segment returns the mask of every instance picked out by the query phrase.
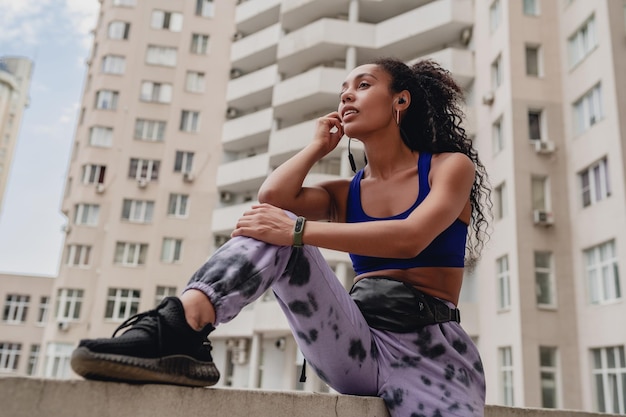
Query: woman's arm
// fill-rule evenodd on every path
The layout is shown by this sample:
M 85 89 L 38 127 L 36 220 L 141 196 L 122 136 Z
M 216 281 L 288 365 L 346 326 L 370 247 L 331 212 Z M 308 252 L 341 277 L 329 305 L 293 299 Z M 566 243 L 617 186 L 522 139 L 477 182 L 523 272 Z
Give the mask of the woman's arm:
M 425 248 L 459 216 L 467 203 L 474 179 L 474 165 L 463 153 L 444 155 L 432 179 L 431 190 L 427 197 L 413 212 L 407 219 L 354 223 L 307 222 L 304 229 L 303 242 L 310 245 L 368 256 L 396 258 L 413 258 Z M 247 236 L 278 245 L 292 245 L 294 220 L 290 218 L 281 210 L 268 205 L 259 205 L 246 212 L 238 223 L 232 236 Z
M 324 157 L 336 147 L 343 135 L 343 131 L 338 113 L 334 112 L 318 119 L 315 135 L 313 141 L 298 153 L 275 169 L 267 178 L 259 189 L 259 202 L 268 204 L 285 209 L 314 220 L 329 219 L 331 214 L 332 197 L 324 185 L 309 187 L 302 186 L 306 176 L 315 163 Z

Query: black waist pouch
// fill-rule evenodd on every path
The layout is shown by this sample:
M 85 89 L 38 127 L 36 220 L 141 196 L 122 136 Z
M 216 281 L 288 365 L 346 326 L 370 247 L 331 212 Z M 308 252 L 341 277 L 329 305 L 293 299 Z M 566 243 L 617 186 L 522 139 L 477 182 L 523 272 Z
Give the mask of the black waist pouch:
M 353 285 L 350 291 L 350 295 L 357 305 L 370 327 L 381 330 L 385 330 L 400 333 L 405 333 L 415 331 L 427 325 L 452 321 L 460 322 L 460 313 L 458 309 L 452 309 L 442 301 L 434 297 L 419 291 L 409 284 L 384 277 L 368 277 L 360 280 Z

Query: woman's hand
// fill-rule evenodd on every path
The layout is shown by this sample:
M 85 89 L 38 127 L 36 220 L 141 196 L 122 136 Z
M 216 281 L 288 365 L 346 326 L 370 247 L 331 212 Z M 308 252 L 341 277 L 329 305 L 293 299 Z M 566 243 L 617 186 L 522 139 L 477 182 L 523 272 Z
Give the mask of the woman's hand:
M 338 112 L 335 111 L 317 119 L 316 128 L 313 143 L 320 148 L 324 156 L 334 150 L 343 136 L 344 134 L 341 118 Z
M 284 210 L 269 204 L 260 204 L 251 206 L 243 215 L 237 222 L 235 230 L 232 232 L 231 237 L 240 236 L 250 237 L 267 243 L 282 246 L 291 246 L 293 243 L 293 232 L 295 221 L 286 214 Z

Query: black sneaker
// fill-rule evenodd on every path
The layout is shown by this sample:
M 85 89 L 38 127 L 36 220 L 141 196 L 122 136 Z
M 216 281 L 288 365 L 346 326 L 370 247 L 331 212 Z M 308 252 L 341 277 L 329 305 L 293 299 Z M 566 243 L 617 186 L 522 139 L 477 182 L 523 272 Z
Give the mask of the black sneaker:
M 167 297 L 156 309 L 133 316 L 121 324 L 110 339 L 82 339 L 70 358 L 73 371 L 87 379 L 139 383 L 159 383 L 189 386 L 211 386 L 218 382 L 220 375 L 211 356 L 211 345 L 206 336 L 215 328 L 210 324 L 199 331 L 192 329 L 186 321 L 181 301 L 174 297 Z M 115 337 L 118 331 L 130 326 L 120 337 Z

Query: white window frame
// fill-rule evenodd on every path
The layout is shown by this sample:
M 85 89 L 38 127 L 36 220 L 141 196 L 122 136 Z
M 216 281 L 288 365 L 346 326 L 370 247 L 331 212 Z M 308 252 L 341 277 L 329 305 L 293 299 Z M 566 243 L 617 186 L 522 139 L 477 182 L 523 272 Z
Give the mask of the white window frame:
M 17 371 L 21 354 L 22 343 L 0 342 L 0 372 L 13 372 Z
M 595 15 L 591 15 L 568 39 L 568 52 L 570 69 L 572 69 L 587 57 L 598 45 L 598 41 L 596 35 Z
M 196 4 L 195 15 L 203 17 L 213 17 L 215 13 L 215 5 L 213 0 L 196 0 Z
M 62 288 L 57 290 L 57 295 L 55 311 L 55 317 L 57 321 L 75 321 L 79 320 L 82 306 L 84 290 L 73 288 Z
M 495 92 L 502 84 L 503 80 L 502 61 L 502 55 L 500 54 L 497 58 L 492 61 L 491 68 L 491 80 L 492 88 Z
M 188 71 L 186 75 L 186 80 L 185 85 L 186 91 L 194 93 L 201 93 L 205 92 L 205 73 L 196 71 Z
M 511 283 L 510 264 L 508 255 L 504 255 L 496 259 L 496 276 L 498 300 L 498 311 L 506 311 L 511 309 Z
M 582 207 L 585 208 L 594 205 L 611 196 L 610 176 L 607 157 L 603 157 L 603 158 L 581 171 L 578 175 L 580 187 L 581 203 Z
M 542 109 L 530 108 L 527 112 L 528 130 L 529 134 L 528 138 L 532 141 L 538 141 L 545 140 L 545 123 L 544 110 Z M 534 128 L 534 124 L 530 117 L 536 117 L 536 124 L 537 133 L 533 132 Z
M 74 224 L 78 225 L 93 226 L 97 226 L 99 218 L 99 205 L 93 204 L 80 203 L 75 205 L 75 209 Z
M 192 172 L 193 168 L 193 160 L 195 155 L 194 152 L 184 151 L 176 151 L 175 157 L 174 172 L 188 173 Z
M 96 94 L 95 108 L 101 110 L 116 110 L 118 102 L 119 94 L 117 91 L 109 90 L 99 90 Z
M 138 313 L 141 291 L 137 289 L 119 288 L 108 288 L 104 319 L 106 320 L 117 321 L 123 321 Z
M 140 96 L 140 100 L 148 102 L 163 103 L 170 103 L 172 99 L 172 95 L 173 89 L 171 84 L 154 82 L 152 81 L 143 81 L 141 87 Z
M 181 32 L 183 25 L 183 14 L 176 12 L 171 12 L 160 10 L 153 10 L 151 18 L 151 27 L 154 29 L 161 29 L 168 30 L 172 32 Z
M 490 32 L 492 33 L 496 31 L 500 25 L 501 15 L 502 11 L 501 0 L 494 0 L 491 4 L 489 10 L 489 14 Z
M 191 133 L 195 133 L 199 131 L 199 126 L 200 112 L 196 111 L 188 110 L 182 110 L 181 112 L 180 131 Z
M 46 352 L 46 362 L 44 372 L 44 378 L 68 379 L 72 375 L 70 363 L 72 353 L 75 348 L 75 345 L 71 343 L 49 343 Z
M 585 275 L 588 291 L 590 304 L 602 304 L 613 303 L 621 299 L 621 286 L 617 253 L 614 240 L 611 240 L 585 250 L 583 254 L 585 265 Z
M 497 155 L 499 153 L 503 150 L 505 146 L 504 141 L 503 118 L 501 117 L 492 124 L 492 147 L 493 155 Z
M 497 220 L 501 220 L 505 218 L 508 214 L 508 202 L 506 182 L 502 182 L 502 183 L 495 187 L 494 190 L 495 202 L 494 200 L 495 218 Z
M 156 287 L 155 296 L 155 307 L 159 305 L 166 297 L 172 297 L 177 295 L 177 289 L 176 287 L 168 286 L 158 286 Z
M 177 62 L 177 49 L 173 47 L 160 46 L 156 45 L 148 45 L 146 53 L 146 62 L 147 64 L 171 67 L 175 67 Z
M 164 141 L 166 126 L 166 121 L 151 120 L 138 118 L 135 123 L 134 138 L 140 140 L 158 142 Z
M 574 122 L 574 132 L 579 135 L 585 132 L 604 118 L 602 94 L 602 90 L 601 83 L 598 83 L 573 104 Z
M 523 11 L 524 15 L 529 16 L 540 16 L 539 0 L 523 0 Z
M 116 244 L 114 256 L 114 264 L 130 267 L 135 267 L 145 265 L 148 247 L 148 245 L 144 243 L 128 242 L 122 242 L 118 241 Z
M 626 399 L 624 395 L 626 391 L 624 384 L 626 380 L 626 364 L 623 344 L 618 346 L 604 347 L 591 350 L 593 368 L 592 374 L 594 389 L 595 405 L 598 412 L 614 413 L 619 414 L 626 414 Z M 617 398 L 614 398 L 613 393 L 617 394 Z
M 74 244 L 67 245 L 65 265 L 72 267 L 77 267 L 88 268 L 90 265 L 91 245 Z
M 101 126 L 94 126 L 89 129 L 89 145 L 95 147 L 103 147 L 110 148 L 113 143 L 113 128 L 109 127 Z
M 41 347 L 41 345 L 37 344 L 31 344 L 29 353 L 27 366 L 26 373 L 29 376 L 33 376 L 37 373 L 37 369 Z
M 91 184 L 103 184 L 105 179 L 106 167 L 105 165 L 87 164 L 82 167 L 82 183 L 86 185 Z
M 561 408 L 561 384 L 558 348 L 549 346 L 539 346 L 539 360 L 540 382 L 540 387 L 542 396 L 541 401 L 541 408 L 547 408 L 557 409 Z M 543 395 L 548 393 L 549 391 L 554 398 L 554 404 L 549 404 L 545 395 Z M 547 363 L 543 360 L 548 358 L 550 363 Z
M 6 324 L 22 324 L 26 322 L 28 312 L 30 304 L 30 295 L 22 294 L 14 294 L 10 293 L 6 294 L 2 320 Z
M 124 74 L 125 70 L 126 62 L 124 56 L 112 55 L 107 55 L 103 57 L 101 71 L 106 74 L 120 75 Z
M 165 263 L 179 263 L 182 258 L 182 239 L 176 238 L 171 238 L 167 237 L 163 239 L 162 244 L 161 257 L 161 261 Z
M 209 42 L 210 38 L 209 35 L 205 34 L 192 33 L 192 37 L 190 49 L 190 53 L 198 55 L 204 55 L 208 54 L 209 48 Z
M 551 207 L 551 197 L 550 199 L 551 191 L 550 182 L 549 177 L 540 176 L 536 176 L 532 175 L 531 178 L 531 197 L 532 209 L 535 210 L 550 211 Z
M 123 201 L 121 219 L 132 223 L 148 224 L 152 222 L 154 213 L 154 201 L 147 200 L 125 199 Z
M 189 195 L 186 194 L 170 193 L 168 203 L 168 209 L 167 213 L 169 217 L 184 218 L 188 217 L 189 211 Z
M 511 407 L 515 405 L 514 394 L 514 371 L 512 351 L 512 347 L 508 346 L 498 348 L 498 356 L 500 387 L 500 404 L 502 405 Z
M 532 44 L 525 44 L 525 57 L 526 71 L 526 75 L 530 77 L 543 77 L 543 67 L 542 48 L 540 45 Z M 536 53 L 536 67 L 534 70 L 532 67 L 529 52 Z
M 536 302 L 538 307 L 554 309 L 557 303 L 555 275 L 554 270 L 554 257 L 552 252 L 548 251 L 534 251 L 534 261 L 533 259 L 536 293 Z M 547 260 L 547 266 L 542 261 L 542 260 Z M 543 292 L 547 292 L 547 298 L 545 293 Z
M 115 6 L 119 6 L 134 7 L 136 4 L 136 0 L 113 0 L 113 5 Z
M 47 322 L 50 306 L 50 297 L 48 296 L 42 296 L 41 295 L 38 309 L 38 313 L 37 324 L 43 324 Z
M 130 162 L 129 173 L 129 178 L 133 178 L 137 180 L 143 179 L 151 181 L 154 180 L 158 180 L 160 165 L 160 160 L 151 160 L 135 158 L 131 158 Z
M 128 40 L 129 38 L 130 27 L 130 23 L 121 21 L 113 21 L 109 23 L 107 31 L 108 38 L 112 40 Z

